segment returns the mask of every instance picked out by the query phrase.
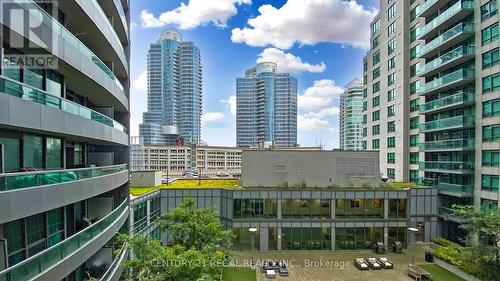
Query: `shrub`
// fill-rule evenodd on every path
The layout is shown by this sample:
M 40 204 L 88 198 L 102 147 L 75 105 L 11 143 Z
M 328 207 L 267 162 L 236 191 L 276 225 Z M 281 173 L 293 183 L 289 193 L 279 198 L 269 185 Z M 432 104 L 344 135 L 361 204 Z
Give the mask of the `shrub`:
M 440 246 L 446 247 L 455 245 L 454 244 L 454 243 L 444 238 L 440 237 L 435 237 L 437 238 L 432 239 L 432 242 Z
M 460 268 L 462 268 L 465 266 L 465 262 L 463 258 L 462 254 L 456 247 L 452 246 L 442 246 L 435 250 L 433 254 L 437 257 L 451 264 Z

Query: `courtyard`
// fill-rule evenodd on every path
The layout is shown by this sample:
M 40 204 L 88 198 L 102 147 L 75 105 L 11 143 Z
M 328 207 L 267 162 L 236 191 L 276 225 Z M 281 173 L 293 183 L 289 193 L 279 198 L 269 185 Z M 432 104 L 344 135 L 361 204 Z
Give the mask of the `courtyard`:
M 391 252 L 381 255 L 376 254 L 372 251 L 292 251 L 288 252 L 275 252 L 261 253 L 241 252 L 235 253 L 235 261 L 238 266 L 245 266 L 249 264 L 249 261 L 253 256 L 257 263 L 256 281 L 268 280 L 260 270 L 260 264 L 265 260 L 282 260 L 288 262 L 290 275 L 286 277 L 277 276 L 276 280 L 301 281 L 356 281 L 360 280 L 381 281 L 405 281 L 414 280 L 405 274 L 406 267 L 411 261 L 411 255 L 407 250 L 402 254 L 396 254 Z M 354 265 L 354 259 L 360 257 L 364 258 L 375 257 L 388 257 L 394 264 L 394 269 L 371 270 L 363 271 L 358 270 Z M 461 281 L 464 280 L 446 271 L 442 271 L 436 266 L 429 266 L 429 271 L 433 270 L 434 281 Z M 426 264 L 424 257 L 425 251 L 429 249 L 428 245 L 416 245 L 416 264 Z

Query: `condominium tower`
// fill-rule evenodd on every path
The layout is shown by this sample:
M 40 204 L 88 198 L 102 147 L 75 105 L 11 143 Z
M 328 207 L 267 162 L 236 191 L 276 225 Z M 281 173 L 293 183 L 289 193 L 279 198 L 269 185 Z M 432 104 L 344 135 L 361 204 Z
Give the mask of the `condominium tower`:
M 117 280 L 121 274 L 121 263 L 128 253 L 116 238 L 117 232 L 128 232 L 127 220 L 129 213 L 129 173 L 128 169 L 129 153 L 129 31 L 129 1 L 79 1 L 73 0 L 59 1 L 57 5 L 44 1 L 6 1 L 0 1 L 3 11 L 0 21 L 4 29 L 1 52 L 4 62 L 0 71 L 0 280 Z M 21 67 L 17 62 L 26 59 L 37 59 L 37 67 Z M 41 27 L 29 22 L 33 14 L 37 14 L 37 23 L 42 23 Z
M 355 79 L 348 84 L 340 98 L 340 148 L 346 150 L 363 150 L 362 142 L 363 122 L 362 116 L 363 112 L 363 82 L 357 79 Z
M 287 73 L 279 73 L 276 63 L 264 62 L 246 71 L 244 78 L 237 78 L 236 90 L 237 102 L 237 115 L 236 119 L 237 137 L 237 147 L 254 147 L 266 143 L 279 147 L 291 147 L 297 145 L 297 91 L 298 83 L 296 78 Z
M 143 139 L 145 144 L 152 145 L 172 145 L 178 143 L 199 143 L 201 138 L 202 92 L 202 68 L 200 51 L 198 47 L 191 42 L 184 42 L 181 34 L 174 30 L 168 29 L 163 31 L 157 42 L 151 45 L 148 54 L 148 111 L 143 114 L 143 123 L 139 126 L 140 135 Z
M 455 1 L 429 0 L 425 1 L 381 1 L 381 11 L 372 24 L 372 47 L 365 59 L 365 115 L 365 147 L 380 150 L 382 171 L 399 180 L 408 180 L 438 186 L 441 215 L 449 213 L 453 204 L 469 204 L 486 211 L 499 207 L 499 148 L 498 137 L 500 130 L 500 91 L 499 46 L 497 0 L 483 1 L 461 0 Z M 459 221 L 445 217 L 442 226 L 443 236 L 454 239 L 460 236 Z

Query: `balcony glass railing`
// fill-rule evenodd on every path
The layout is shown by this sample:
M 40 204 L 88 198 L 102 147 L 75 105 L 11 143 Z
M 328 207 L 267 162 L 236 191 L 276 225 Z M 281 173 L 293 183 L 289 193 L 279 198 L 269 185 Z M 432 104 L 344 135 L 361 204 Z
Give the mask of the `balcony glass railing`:
M 98 177 L 100 176 L 109 175 L 127 170 L 127 164 L 122 164 L 120 165 L 76 169 L 60 170 L 55 170 L 31 172 L 10 173 L 0 174 L 0 193 L 6 191 L 37 187 L 48 185 L 65 183 Z
M 431 7 L 437 3 L 439 1 L 437 0 L 428 0 L 426 1 L 420 5 L 419 12 L 416 14 L 419 16 L 426 11 Z
M 129 35 L 129 30 L 127 20 L 125 13 L 125 10 L 121 2 L 121 0 L 113 0 L 118 10 L 119 16 L 120 14 L 120 19 L 124 27 L 126 33 L 128 37 Z
M 442 13 L 440 14 L 420 29 L 420 33 L 419 37 L 421 38 L 422 37 L 442 24 L 458 13 L 463 10 L 470 9 L 472 10 L 474 5 L 473 1 L 466 0 L 462 0 L 457 2 Z
M 102 276 L 100 280 L 102 281 L 106 281 L 111 280 L 118 269 L 123 262 L 125 260 L 128 253 L 127 246 L 127 244 L 124 244 L 121 249 L 120 253 L 115 259 L 110 266 L 103 276 Z
M 434 91 L 451 84 L 461 81 L 465 79 L 474 79 L 474 70 L 468 69 L 459 69 L 455 71 L 433 80 L 427 83 L 423 86 L 418 89 L 417 94 L 425 94 L 429 92 Z
M 441 170 L 454 171 L 458 171 L 473 170 L 474 168 L 473 164 L 469 162 L 454 162 L 432 161 L 428 161 L 426 162 L 420 162 L 420 169 L 425 170 Z
M 122 132 L 127 133 L 125 126 L 105 115 L 76 103 L 67 100 L 50 94 L 44 91 L 35 88 L 26 84 L 18 82 L 4 76 L 0 76 L 0 92 L 9 95 L 17 97 L 21 99 L 45 105 L 50 107 L 59 109 L 86 119 L 96 121 L 116 129 Z
M 33 0 L 28 1 L 24 0 L 12 0 L 21 7 L 27 10 L 31 11 L 35 9 L 38 11 L 39 19 L 44 26 L 45 24 L 45 28 L 62 37 L 66 44 L 72 45 L 75 49 L 79 51 L 79 58 L 85 58 L 92 62 L 108 76 L 124 94 L 124 95 L 128 96 L 123 86 L 119 80 L 104 62 L 103 62 L 87 47 L 75 36 L 69 31 L 60 23 L 44 10 L 37 5 Z
M 470 126 L 474 125 L 474 116 L 456 116 L 454 117 L 441 119 L 420 124 L 420 131 L 426 132 L 424 131 L 426 131 L 446 129 L 450 128 Z
M 428 72 L 436 69 L 458 58 L 462 57 L 466 55 L 474 55 L 475 52 L 473 47 L 467 46 L 460 46 L 452 50 L 433 60 L 422 67 L 417 71 L 417 75 L 421 76 L 422 75 Z
M 469 196 L 473 194 L 474 190 L 473 186 L 471 185 L 452 184 L 452 183 L 439 182 L 438 185 L 438 190 L 441 192 L 453 193 L 462 195 L 463 196 Z
M 117 34 L 116 31 L 113 26 L 105 12 L 104 12 L 102 8 L 97 1 L 98 0 L 90 0 L 94 7 L 97 12 L 101 17 L 111 31 L 112 35 L 116 41 L 118 46 L 118 47 L 122 53 L 122 56 L 119 56 L 124 58 L 125 54 L 125 51 Z M 120 0 L 117 2 L 121 2 Z M 125 62 L 126 64 L 126 60 L 125 58 Z M 127 65 L 124 67 L 128 67 Z
M 422 47 L 420 52 L 420 56 L 422 56 L 426 54 L 440 46 L 448 41 L 454 37 L 462 33 L 470 32 L 470 33 L 474 32 L 474 25 L 471 23 L 464 23 L 462 22 L 442 34 L 431 41 L 427 43 Z
M 419 144 L 420 151 L 441 150 L 457 150 L 470 149 L 474 149 L 474 145 L 475 143 L 474 139 L 455 139 L 451 140 L 446 140 L 427 142 Z
M 432 187 L 437 185 L 437 179 L 429 178 L 423 178 L 421 177 L 417 179 L 416 184 L 422 186 L 427 186 Z
M 128 199 L 125 199 L 118 208 L 117 208 L 100 220 L 81 231 L 53 246 L 1 272 L 0 273 L 0 281 L 31 280 L 48 269 L 56 265 L 65 259 L 73 255 L 82 249 L 86 244 L 91 242 L 108 228 L 116 223 L 122 218 L 128 214 Z
M 424 113 L 438 109 L 443 108 L 454 105 L 459 105 L 465 103 L 470 103 L 474 102 L 474 95 L 472 92 L 464 91 L 460 91 L 459 93 L 448 96 L 420 105 L 420 113 Z

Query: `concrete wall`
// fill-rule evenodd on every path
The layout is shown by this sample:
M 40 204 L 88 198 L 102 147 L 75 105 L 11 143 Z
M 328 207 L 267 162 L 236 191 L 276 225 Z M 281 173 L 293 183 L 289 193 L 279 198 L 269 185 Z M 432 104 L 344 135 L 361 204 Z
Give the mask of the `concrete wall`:
M 242 185 L 248 187 L 255 187 L 259 186 L 274 187 L 286 185 L 291 186 L 295 186 L 304 183 L 309 187 L 346 186 L 361 186 L 365 185 L 378 186 L 380 181 L 379 156 L 378 151 L 365 151 L 361 152 L 349 151 L 244 151 L 242 158 Z
M 139 187 L 146 186 L 157 186 L 161 185 L 162 173 L 161 171 L 133 171 L 135 172 L 131 172 L 131 186 L 135 186 Z

